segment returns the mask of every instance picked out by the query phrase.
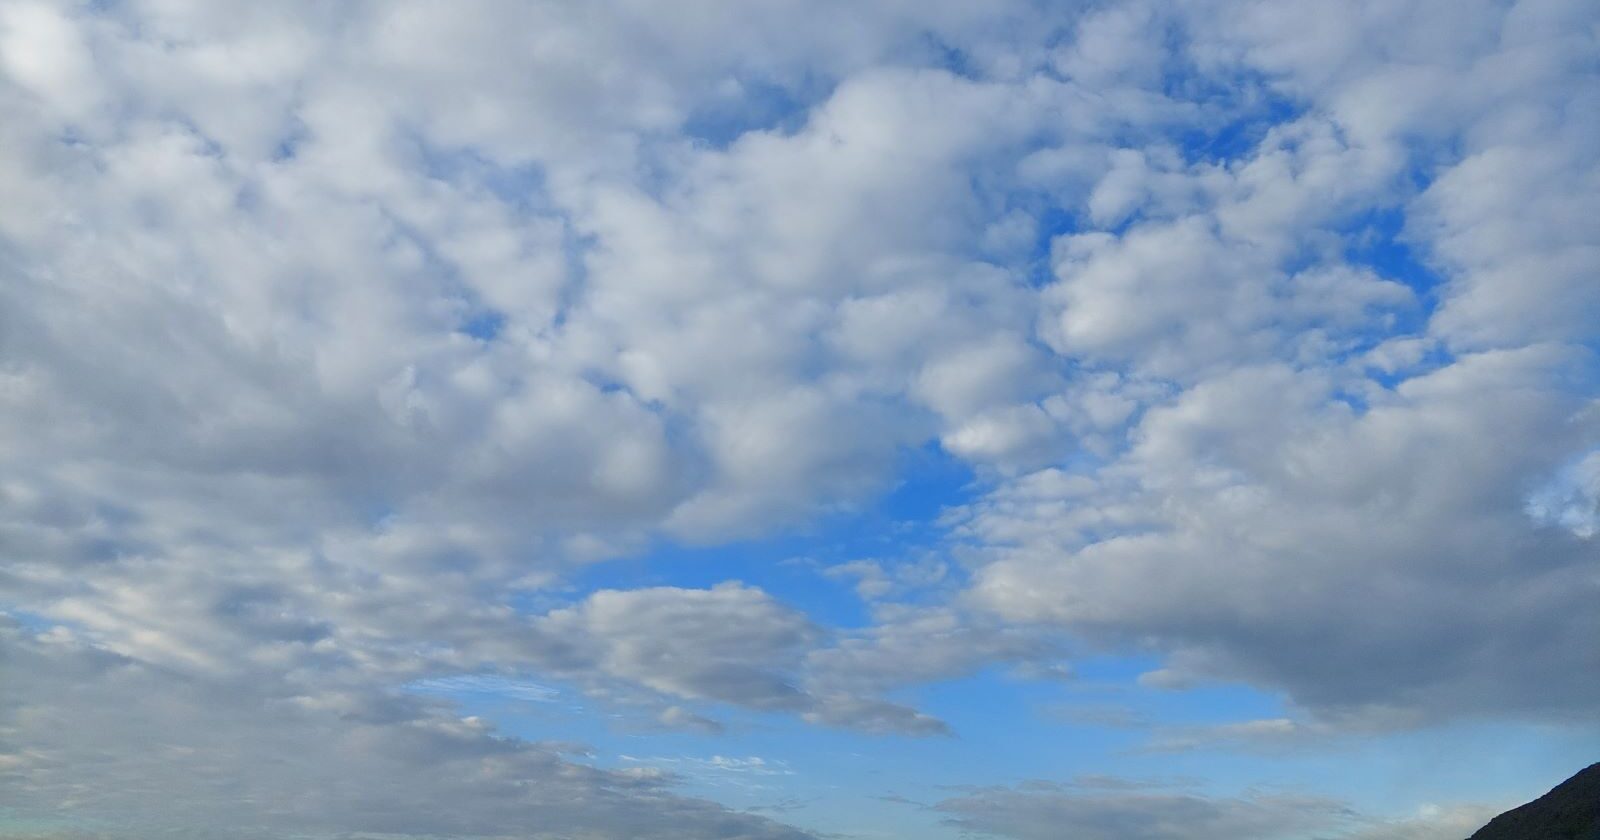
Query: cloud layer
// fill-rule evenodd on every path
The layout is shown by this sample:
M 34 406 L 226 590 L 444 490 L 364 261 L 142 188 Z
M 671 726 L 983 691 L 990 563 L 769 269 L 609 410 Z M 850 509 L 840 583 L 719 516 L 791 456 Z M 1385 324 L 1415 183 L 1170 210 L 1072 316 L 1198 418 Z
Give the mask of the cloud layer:
M 402 687 L 426 680 L 534 675 L 654 725 L 716 734 L 728 715 L 768 715 L 870 733 L 950 734 L 908 691 L 1000 667 L 1055 674 L 1066 652 L 1154 656 L 1147 687 L 1240 682 L 1287 698 L 1296 732 L 1372 731 L 1460 719 L 1573 722 L 1600 705 L 1597 514 L 1600 143 L 1597 19 L 1585 0 L 1151 3 L 920 2 L 723 4 L 53 2 L 18 0 L 0 13 L 0 478 L 0 807 L 80 833 L 143 837 L 231 828 L 259 833 L 781 838 L 805 832 L 683 795 L 670 773 L 604 771 L 582 754 L 510 737 Z M 868 603 L 861 626 L 833 626 L 755 584 L 567 586 L 588 568 L 655 548 L 757 540 L 870 508 L 896 485 L 907 454 L 934 451 L 973 477 L 938 523 L 938 544 L 832 568 Z M 990 788 L 939 805 L 961 827 L 1025 839 L 1066 818 L 1131 837 L 1176 838 L 1159 815 L 1218 836 L 1291 837 L 1333 812 L 1308 800 L 1147 793 L 1091 802 L 1074 792 Z

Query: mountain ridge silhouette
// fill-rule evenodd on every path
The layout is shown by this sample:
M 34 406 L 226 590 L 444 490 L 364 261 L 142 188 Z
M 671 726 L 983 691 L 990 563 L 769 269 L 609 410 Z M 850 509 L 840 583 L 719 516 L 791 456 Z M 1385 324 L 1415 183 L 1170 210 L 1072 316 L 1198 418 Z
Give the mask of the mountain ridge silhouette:
M 1468 840 L 1600 840 L 1600 762 L 1580 771 L 1539 798 L 1501 814 L 1471 836 Z

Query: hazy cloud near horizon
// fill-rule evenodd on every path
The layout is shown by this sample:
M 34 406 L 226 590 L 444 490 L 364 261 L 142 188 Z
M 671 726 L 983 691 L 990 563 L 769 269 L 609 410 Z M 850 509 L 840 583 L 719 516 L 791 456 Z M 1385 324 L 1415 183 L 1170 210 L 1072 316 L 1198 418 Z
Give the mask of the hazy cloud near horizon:
M 549 680 L 598 721 L 735 742 L 771 720 L 869 739 L 867 749 L 962 734 L 919 690 L 1003 673 L 1030 686 L 1096 657 L 1137 657 L 1149 692 L 1231 684 L 1283 699 L 1285 716 L 1155 726 L 1145 748 L 1251 749 L 1482 721 L 1588 732 L 1600 700 L 1600 330 L 1600 15 L 1588 0 L 872 3 L 235 2 L 0 2 L 0 634 L 0 831 L 118 836 L 385 834 L 440 836 L 801 838 L 826 834 L 799 819 L 720 804 L 680 775 L 514 734 L 409 685 L 467 675 Z M 1483 809 L 1451 805 L 1388 824 L 1341 793 L 1090 789 L 1005 775 L 928 806 L 945 828 L 1030 840 L 1066 823 L 1120 839 L 1456 836 Z M 921 527 L 935 536 L 815 570 L 830 596 L 754 582 L 748 568 L 709 582 L 693 553 L 831 529 L 905 489 L 915 458 L 952 464 L 961 485 Z M 683 556 L 628 577 L 668 546 Z

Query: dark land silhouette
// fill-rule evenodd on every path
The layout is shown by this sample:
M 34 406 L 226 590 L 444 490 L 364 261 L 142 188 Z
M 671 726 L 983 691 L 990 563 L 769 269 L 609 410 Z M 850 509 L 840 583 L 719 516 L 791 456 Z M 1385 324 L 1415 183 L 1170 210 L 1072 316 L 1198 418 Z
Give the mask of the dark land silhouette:
M 1586 768 L 1534 801 L 1499 815 L 1472 836 L 1468 840 L 1600 840 L 1600 762 Z

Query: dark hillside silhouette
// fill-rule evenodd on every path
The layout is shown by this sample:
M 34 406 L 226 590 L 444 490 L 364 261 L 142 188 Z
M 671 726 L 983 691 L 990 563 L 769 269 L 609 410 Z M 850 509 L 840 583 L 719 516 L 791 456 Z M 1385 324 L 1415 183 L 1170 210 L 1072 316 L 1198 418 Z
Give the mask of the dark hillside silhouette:
M 1600 762 L 1581 771 L 1540 798 L 1497 816 L 1468 840 L 1600 840 Z

